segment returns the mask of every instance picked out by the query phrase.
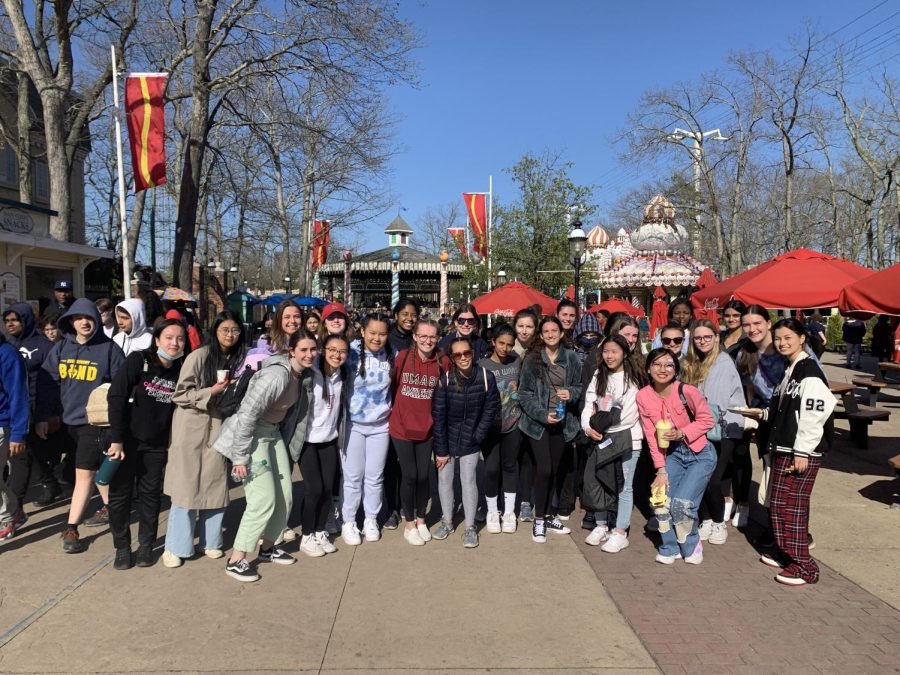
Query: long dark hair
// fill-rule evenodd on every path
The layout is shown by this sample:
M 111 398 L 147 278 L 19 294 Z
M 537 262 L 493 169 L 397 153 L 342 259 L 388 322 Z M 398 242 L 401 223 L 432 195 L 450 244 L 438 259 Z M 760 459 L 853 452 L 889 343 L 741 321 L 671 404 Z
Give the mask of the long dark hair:
M 772 327 L 772 335 L 778 328 L 787 328 L 800 337 L 804 338 L 804 341 L 808 341 L 808 332 L 803 322 L 800 321 L 792 317 L 787 318 L 783 318 L 776 322 Z
M 460 391 L 460 384 L 461 372 L 457 365 L 456 360 L 452 358 L 452 348 L 455 343 L 462 342 L 468 345 L 468 349 L 472 352 L 472 364 L 473 372 L 477 365 L 474 352 L 474 344 L 470 337 L 458 335 L 452 338 L 448 346 L 448 351 L 451 361 L 451 368 L 448 374 L 448 382 L 451 377 L 457 392 Z
M 679 359 L 675 357 L 668 348 L 660 347 L 659 348 L 653 349 L 647 356 L 645 364 L 645 372 L 649 385 L 652 386 L 654 382 L 650 375 L 651 369 L 654 362 L 664 356 L 668 356 L 673 359 L 674 367 L 674 371 L 673 382 L 679 378 L 680 372 L 680 366 Z
M 623 365 L 624 385 L 626 390 L 630 383 L 638 389 L 646 383 L 646 375 L 637 369 L 634 361 L 630 358 L 631 354 L 627 341 L 621 335 L 612 335 L 605 338 L 600 344 L 598 350 L 598 361 L 596 373 L 596 393 L 598 398 L 602 397 L 606 390 L 609 378 L 612 373 L 608 368 L 602 358 L 603 347 L 608 343 L 615 343 L 623 352 Z
M 389 331 L 390 327 L 390 321 L 388 316 L 380 312 L 376 312 L 371 314 L 367 314 L 362 320 L 360 324 L 362 332 L 372 321 L 384 323 Z M 365 379 L 365 366 L 366 350 L 364 338 L 361 333 L 360 337 L 360 361 L 357 375 L 361 378 Z M 388 360 L 391 366 L 391 372 L 393 369 L 393 351 L 388 343 L 381 349 L 386 350 Z
M 246 343 L 245 327 L 240 316 L 230 310 L 224 310 L 215 316 L 211 327 L 207 335 L 206 344 L 210 357 L 205 360 L 200 388 L 207 388 L 213 386 L 217 381 L 216 370 L 229 370 L 229 378 L 236 374 L 236 370 L 244 360 L 247 348 Z M 217 337 L 217 330 L 225 321 L 232 321 L 236 323 L 240 331 L 237 340 L 228 352 L 223 352 Z
M 464 313 L 471 313 L 475 320 L 475 326 L 473 334 L 476 335 L 480 335 L 481 329 L 481 320 L 477 309 L 470 302 L 459 306 L 453 314 L 451 318 L 451 322 L 454 326 L 453 330 L 456 332 L 455 324 L 460 315 Z
M 536 373 L 544 382 L 548 381 L 548 377 L 542 356 L 542 353 L 546 346 L 542 336 L 542 328 L 549 323 L 553 323 L 559 328 L 561 337 L 558 349 L 562 352 L 565 348 L 562 339 L 565 334 L 561 323 L 556 316 L 545 316 L 540 322 L 535 332 L 535 336 L 529 349 L 523 360 L 523 368 L 526 361 L 530 361 L 532 366 L 536 369 Z
M 339 334 L 330 334 L 323 340 L 321 350 L 318 359 L 318 369 L 323 377 L 322 389 L 324 398 L 328 398 L 328 385 L 329 379 L 325 373 L 326 368 L 325 355 L 325 349 L 331 342 L 339 340 L 343 342 L 347 345 L 349 356 L 349 343 L 343 335 Z M 346 383 L 347 377 L 346 359 L 344 363 L 338 369 L 340 379 L 342 383 Z M 311 339 L 315 339 L 314 335 Z
M 684 305 L 688 307 L 691 316 L 693 316 L 693 306 L 690 300 L 684 296 L 678 296 L 670 302 L 667 312 L 667 318 L 669 322 L 674 322 L 674 309 L 680 305 Z M 682 328 L 686 328 L 686 326 L 678 325 Z

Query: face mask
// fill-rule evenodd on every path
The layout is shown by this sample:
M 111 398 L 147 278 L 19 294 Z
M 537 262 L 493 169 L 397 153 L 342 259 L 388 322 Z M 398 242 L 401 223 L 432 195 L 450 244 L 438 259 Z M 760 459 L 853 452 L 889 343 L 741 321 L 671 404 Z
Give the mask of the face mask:
M 174 356 L 169 354 L 161 349 L 157 349 L 157 355 L 162 359 L 171 362 L 176 360 L 180 358 L 184 355 L 184 350 L 180 351 Z
M 587 338 L 583 337 L 579 337 L 577 341 L 579 346 L 585 349 L 590 349 L 599 343 L 600 339 L 599 337 Z

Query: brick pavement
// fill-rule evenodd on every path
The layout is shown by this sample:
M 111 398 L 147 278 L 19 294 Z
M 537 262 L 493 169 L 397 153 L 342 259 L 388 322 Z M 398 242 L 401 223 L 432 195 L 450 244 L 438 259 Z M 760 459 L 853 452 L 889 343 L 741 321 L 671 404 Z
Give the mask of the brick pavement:
M 705 544 L 703 565 L 688 565 L 679 560 L 671 567 L 656 563 L 654 541 L 642 531 L 646 520 L 635 510 L 630 547 L 618 554 L 609 554 L 583 543 L 586 530 L 576 529 L 581 520 L 572 519 L 573 537 L 608 593 L 660 667 L 666 674 L 701 673 L 900 673 L 900 612 L 820 562 L 821 578 L 819 584 L 798 588 L 784 587 L 773 580 L 775 571 L 758 562 L 758 554 L 739 531 L 729 527 L 729 540 L 722 546 Z

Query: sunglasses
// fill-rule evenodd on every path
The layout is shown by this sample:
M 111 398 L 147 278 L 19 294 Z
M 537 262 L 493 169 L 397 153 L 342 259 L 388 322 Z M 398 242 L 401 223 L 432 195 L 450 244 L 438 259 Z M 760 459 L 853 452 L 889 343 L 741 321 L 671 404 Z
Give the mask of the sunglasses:
M 667 345 L 671 344 L 676 345 L 681 345 L 685 339 L 682 337 L 677 337 L 673 338 L 665 337 L 661 339 L 662 344 Z
M 472 350 L 467 350 L 460 352 L 455 352 L 451 354 L 451 358 L 455 361 L 457 361 L 468 358 L 471 358 L 473 354 Z
M 477 321 L 475 318 L 465 318 L 461 317 L 457 319 L 457 323 L 461 325 L 475 325 Z

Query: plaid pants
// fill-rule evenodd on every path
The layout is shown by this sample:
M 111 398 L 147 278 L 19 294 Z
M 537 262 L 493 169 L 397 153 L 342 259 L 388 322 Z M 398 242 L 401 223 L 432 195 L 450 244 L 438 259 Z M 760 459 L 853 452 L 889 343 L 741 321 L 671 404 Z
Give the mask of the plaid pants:
M 785 469 L 792 465 L 792 456 L 782 453 L 774 453 L 773 478 L 770 508 L 771 518 L 777 545 L 785 555 L 789 563 L 785 570 L 797 573 L 808 583 L 813 584 L 819 580 L 819 567 L 810 555 L 808 545 L 808 529 L 810 497 L 821 462 L 821 457 L 809 457 L 807 470 L 801 474 L 785 473 Z

